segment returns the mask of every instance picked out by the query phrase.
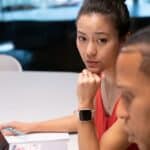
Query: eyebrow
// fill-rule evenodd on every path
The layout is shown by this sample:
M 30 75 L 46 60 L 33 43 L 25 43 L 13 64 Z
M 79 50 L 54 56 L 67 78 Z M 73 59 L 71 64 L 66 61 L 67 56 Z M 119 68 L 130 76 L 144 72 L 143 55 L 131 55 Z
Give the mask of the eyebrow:
M 118 85 L 117 84 L 117 88 L 119 88 L 121 90 L 125 89 L 126 91 L 130 91 L 130 88 L 126 86 Z
M 117 88 L 122 89 L 124 88 L 124 86 L 117 84 Z
M 131 93 L 132 89 L 126 86 L 118 85 L 117 84 L 117 88 L 119 88 L 119 89 L 124 91 L 124 92 L 129 94 L 132 95 L 133 95 L 133 93 L 132 91 Z
M 86 34 L 78 30 L 77 29 L 77 33 L 81 34 L 86 35 Z
M 107 35 L 108 37 L 108 33 L 102 32 L 95 32 L 96 35 Z M 81 31 L 77 30 L 77 33 L 85 35 L 87 34 Z
M 95 32 L 96 35 L 110 35 L 108 33 L 104 32 Z

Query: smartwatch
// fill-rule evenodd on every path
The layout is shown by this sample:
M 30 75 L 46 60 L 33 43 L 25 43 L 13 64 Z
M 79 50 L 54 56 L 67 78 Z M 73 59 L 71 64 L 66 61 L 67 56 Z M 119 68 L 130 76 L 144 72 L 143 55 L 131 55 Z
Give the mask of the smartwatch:
M 79 110 L 79 120 L 82 121 L 91 121 L 93 117 L 93 110 L 89 109 L 83 109 Z

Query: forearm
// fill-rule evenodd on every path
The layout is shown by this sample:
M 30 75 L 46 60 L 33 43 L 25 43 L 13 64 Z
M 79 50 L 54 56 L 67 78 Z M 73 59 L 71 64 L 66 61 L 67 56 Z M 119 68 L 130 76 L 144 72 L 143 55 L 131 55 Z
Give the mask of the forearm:
M 92 111 L 96 110 L 95 109 L 95 96 L 97 91 L 100 86 L 100 78 L 97 74 L 93 74 L 93 73 L 85 69 L 80 74 L 78 80 L 77 88 L 78 104 L 79 117 L 80 117 L 77 122 L 78 122 L 77 126 L 78 128 L 79 142 L 79 146 L 80 150 L 99 150 L 99 142 L 96 133 L 94 123 L 94 121 L 90 119 L 92 119 Z M 86 110 L 88 111 L 85 111 Z M 87 117 L 88 116 L 90 117 Z
M 79 139 L 78 137 L 79 143 L 79 149 L 82 150 L 97 150 L 101 149 L 99 147 L 99 142 L 97 138 L 95 129 L 93 121 L 78 121 L 78 133 Z
M 73 115 L 69 115 L 71 116 L 68 116 L 61 118 L 50 120 L 38 122 L 32 124 L 31 131 L 29 132 L 76 132 L 77 130 L 77 121 L 75 116 Z
M 120 119 L 119 119 L 106 131 L 105 132 L 101 138 L 100 145 L 100 149 L 103 150 L 127 150 L 128 146 L 129 146 L 128 137 L 128 136 L 124 129 L 125 125 L 124 127 L 124 120 Z

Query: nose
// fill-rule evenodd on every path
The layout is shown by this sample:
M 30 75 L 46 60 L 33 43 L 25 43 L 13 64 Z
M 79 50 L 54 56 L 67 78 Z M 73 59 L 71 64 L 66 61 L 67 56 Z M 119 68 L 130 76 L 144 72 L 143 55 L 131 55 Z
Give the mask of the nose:
M 97 52 L 97 48 L 95 42 L 94 41 L 90 41 L 87 46 L 87 56 L 91 57 L 96 56 Z
M 129 115 L 127 107 L 124 102 L 123 100 L 120 100 L 118 109 L 117 110 L 117 114 L 118 118 L 123 119 L 126 121 L 129 119 Z

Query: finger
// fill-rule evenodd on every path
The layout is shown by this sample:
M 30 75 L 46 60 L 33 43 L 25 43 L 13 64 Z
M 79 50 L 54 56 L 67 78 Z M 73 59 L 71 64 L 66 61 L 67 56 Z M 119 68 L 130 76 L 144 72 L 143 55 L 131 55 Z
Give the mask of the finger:
M 12 124 L 8 123 L 2 125 L 2 129 L 13 127 L 14 128 Z
M 3 129 L 8 128 L 16 128 L 16 123 L 18 122 L 14 121 L 12 121 L 10 122 L 4 123 L 2 126 Z
M 87 69 L 83 69 L 82 72 L 88 72 L 88 70 Z
M 87 76 L 82 73 L 84 72 L 81 72 L 78 77 L 78 82 L 80 82 Z
M 84 69 L 82 72 L 82 73 L 84 76 L 88 76 L 89 73 L 87 69 Z
M 78 84 L 81 85 L 85 83 L 86 83 L 87 77 L 87 76 L 82 73 L 80 73 L 78 79 Z
M 93 75 L 97 84 L 100 84 L 101 80 L 101 79 L 98 75 L 94 74 Z
M 88 72 L 88 77 L 90 82 L 95 83 L 98 81 L 98 75 L 91 72 Z
M 8 136 L 14 135 L 13 134 L 13 133 L 5 129 L 4 129 L 1 131 L 3 135 Z
M 8 124 L 1 124 L 0 129 L 1 130 L 6 129 L 4 128 L 8 128 Z
M 95 83 L 95 81 L 96 83 L 95 78 L 91 72 L 90 72 L 88 77 L 90 82 L 91 83 Z

